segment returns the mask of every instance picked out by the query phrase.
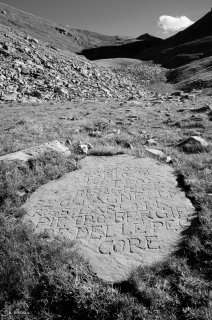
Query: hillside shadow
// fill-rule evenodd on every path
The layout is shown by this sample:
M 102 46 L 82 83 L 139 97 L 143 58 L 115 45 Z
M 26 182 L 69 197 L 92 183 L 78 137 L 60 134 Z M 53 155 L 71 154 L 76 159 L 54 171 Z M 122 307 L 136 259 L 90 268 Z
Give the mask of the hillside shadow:
M 156 46 L 162 43 L 163 41 L 162 39 L 153 37 L 150 36 L 149 38 L 142 40 L 134 40 L 128 43 L 126 43 L 118 45 L 106 46 L 102 46 L 94 48 L 86 49 L 83 50 L 79 53 L 77 54 L 84 55 L 87 59 L 92 60 L 106 59 L 115 58 L 134 58 L 137 54 L 139 52 Z

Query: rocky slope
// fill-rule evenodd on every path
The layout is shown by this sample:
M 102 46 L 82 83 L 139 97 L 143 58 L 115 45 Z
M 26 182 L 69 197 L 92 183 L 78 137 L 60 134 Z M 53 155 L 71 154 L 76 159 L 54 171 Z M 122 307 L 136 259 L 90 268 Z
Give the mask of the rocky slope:
M 37 39 L 45 42 L 57 48 L 73 52 L 78 52 L 86 48 L 104 46 L 118 45 L 121 43 L 125 43 L 135 41 L 127 37 L 113 36 L 102 35 L 97 33 L 85 30 L 75 29 L 68 25 L 61 25 L 49 20 L 42 18 L 36 16 L 25 12 L 4 4 L 0 2 L 0 24 L 4 26 L 11 27 L 15 28 L 17 31 L 24 32 Z
M 211 38 L 205 31 L 205 23 L 212 19 L 212 13 L 210 13 L 198 23 L 191 27 L 207 36 L 189 43 L 181 43 L 173 49 L 169 40 L 164 41 L 146 34 L 135 39 L 129 39 L 122 37 L 113 37 L 101 35 L 87 31 L 73 29 L 69 26 L 61 26 L 52 22 L 42 19 L 0 3 L 0 101 L 5 102 L 15 101 L 22 102 L 33 102 L 70 99 L 101 99 L 116 98 L 120 99 L 139 98 L 150 94 L 143 88 L 151 82 L 163 80 L 164 70 L 157 65 L 149 62 L 132 63 L 126 62 L 114 66 L 114 61 L 108 64 L 88 61 L 82 54 L 88 51 L 88 57 L 92 59 L 106 54 L 106 59 L 110 56 L 132 56 L 136 54 L 140 59 L 148 60 L 152 59 L 160 63 L 163 56 L 167 57 L 166 64 L 171 60 L 174 67 L 201 58 L 210 59 Z M 175 82 L 184 81 L 180 89 L 189 88 L 190 84 L 184 83 L 186 79 L 191 79 L 191 85 L 195 82 L 195 86 L 211 86 L 211 62 L 204 60 L 200 67 L 189 68 L 190 64 L 186 68 L 169 72 L 168 80 Z M 206 72 L 205 65 L 207 65 L 207 77 L 204 76 L 204 82 L 198 81 L 198 77 Z M 192 53 L 181 54 L 184 47 L 191 48 Z M 197 50 L 196 41 L 201 48 L 201 52 Z M 194 73 L 198 75 L 197 79 L 192 78 Z M 184 31 L 186 35 L 185 39 L 188 39 L 188 31 Z M 80 56 L 75 53 L 82 49 Z M 179 54 L 173 54 L 178 49 Z M 182 39 L 185 34 L 181 33 Z
M 108 67 L 100 66 L 74 54 L 64 50 L 60 50 L 48 44 L 10 27 L 0 25 L 0 97 L 1 101 L 5 101 L 34 102 L 42 100 L 55 100 L 84 98 L 88 99 L 117 98 L 141 97 L 146 95 L 147 93 L 142 86 L 143 82 L 138 82 L 136 77 L 127 73 L 124 75 L 122 70 L 112 70 Z M 144 73 L 139 70 L 142 79 L 146 81 L 150 78 L 154 78 L 154 74 L 160 73 L 158 66 L 149 66 Z
M 198 87 L 211 87 L 212 75 L 211 69 L 212 43 L 212 11 L 211 11 L 188 28 L 165 40 L 158 39 L 147 34 L 136 38 L 140 40 L 125 44 L 105 47 L 105 46 L 89 49 L 85 49 L 81 52 L 89 59 L 101 59 L 123 57 L 138 59 L 145 61 L 151 60 L 169 69 L 173 69 L 177 68 L 175 72 L 171 72 L 171 76 L 167 77 L 173 80 L 174 83 L 178 83 L 180 78 L 183 81 L 179 83 L 179 87 L 185 89 L 192 89 L 193 86 Z M 205 73 L 207 73 L 207 77 L 205 77 Z M 176 73 L 176 78 L 173 77 Z M 182 69 L 181 66 L 185 66 Z

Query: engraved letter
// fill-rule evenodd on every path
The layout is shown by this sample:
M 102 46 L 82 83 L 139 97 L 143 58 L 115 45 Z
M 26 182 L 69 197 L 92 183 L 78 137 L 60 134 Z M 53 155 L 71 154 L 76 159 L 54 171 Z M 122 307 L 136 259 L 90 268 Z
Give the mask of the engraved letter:
M 115 230 L 113 230 L 111 225 L 107 226 L 106 238 L 107 237 L 112 237 L 116 236 L 116 234 Z
M 89 230 L 90 229 L 81 227 L 79 228 L 78 229 L 77 238 L 76 236 L 77 239 L 82 238 L 88 238 L 89 232 Z
M 132 238 L 128 241 L 130 241 L 130 252 L 133 253 L 138 253 L 142 251 L 140 250 L 145 250 L 146 248 L 145 237 L 144 239 Z
M 103 226 L 92 226 L 92 230 L 91 237 L 93 239 L 99 239 L 103 237 L 105 237 L 105 232 L 104 234 Z
M 125 213 L 123 212 L 116 212 L 115 218 L 115 222 L 117 223 L 120 222 L 124 222 L 125 217 Z
M 159 249 L 160 247 L 157 241 L 157 238 L 159 237 L 155 236 L 146 236 L 147 244 L 149 249 Z
M 112 251 L 113 243 L 113 241 L 104 241 L 106 242 L 102 242 L 99 247 L 99 252 L 102 254 L 108 254 L 110 255 Z
M 123 240 L 119 240 L 114 244 L 113 248 L 114 252 L 120 253 L 124 251 L 125 245 L 125 241 Z

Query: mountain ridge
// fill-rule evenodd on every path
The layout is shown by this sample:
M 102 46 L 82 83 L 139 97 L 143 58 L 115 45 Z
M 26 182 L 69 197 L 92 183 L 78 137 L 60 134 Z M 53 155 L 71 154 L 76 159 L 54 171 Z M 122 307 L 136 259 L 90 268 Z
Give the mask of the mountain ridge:
M 79 28 L 72 28 L 69 26 L 56 23 L 53 21 L 43 18 L 37 16 L 19 9 L 0 3 L 0 24 L 5 26 L 14 27 L 22 32 L 25 32 L 32 36 L 37 38 L 42 41 L 48 42 L 52 45 L 60 49 L 67 50 L 75 53 L 83 49 L 95 46 L 106 45 L 110 45 L 116 43 L 128 41 L 128 37 L 102 35 L 92 31 L 77 29 Z
M 50 48 L 58 52 L 65 51 L 71 54 L 77 54 L 73 59 L 77 59 L 83 56 L 89 60 L 124 58 L 130 58 L 153 62 L 171 70 L 181 68 L 175 72 L 168 73 L 168 78 L 176 84 L 177 79 L 181 79 L 180 72 L 185 76 L 185 80 L 190 78 L 191 68 L 189 68 L 191 63 L 196 63 L 194 69 L 194 73 L 204 77 L 204 65 L 208 66 L 206 73 L 210 75 L 210 58 L 212 54 L 212 31 L 210 27 L 212 23 L 212 11 L 209 12 L 191 26 L 175 35 L 164 40 L 145 33 L 135 38 L 131 38 L 123 36 L 112 36 L 104 35 L 90 31 L 72 28 L 68 25 L 64 26 L 48 20 L 9 6 L 0 2 L 0 26 L 11 28 L 16 32 L 20 32 L 28 36 L 34 37 L 40 41 L 42 41 Z M 173 77 L 174 74 L 178 74 L 175 80 Z M 206 63 L 201 59 L 209 59 Z M 201 69 L 201 74 L 196 71 Z M 203 81 L 205 86 L 208 84 Z M 208 85 L 211 85 L 209 80 Z M 187 73 L 186 68 L 189 70 Z

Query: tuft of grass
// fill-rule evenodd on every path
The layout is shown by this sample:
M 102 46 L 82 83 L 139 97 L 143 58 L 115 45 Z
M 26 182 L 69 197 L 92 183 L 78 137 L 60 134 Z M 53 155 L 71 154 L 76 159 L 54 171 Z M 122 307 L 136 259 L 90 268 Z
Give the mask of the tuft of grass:
M 166 261 L 150 267 L 142 268 L 138 268 L 135 273 L 131 275 L 131 281 L 133 289 L 133 295 L 143 304 L 159 316 L 154 319 L 193 319 L 197 320 L 201 319 L 205 319 L 209 320 L 212 313 L 211 304 L 212 292 L 210 282 L 194 270 L 191 269 L 188 262 L 185 258 L 176 259 L 175 257 L 172 257 Z
M 66 157 L 56 152 L 47 152 L 38 158 L 31 159 L 26 163 L 19 161 L 3 162 L 2 160 L 0 163 L 0 208 L 4 211 L 10 212 L 15 211 L 14 210 L 18 212 L 18 207 L 20 207 L 26 200 L 39 186 L 44 184 L 51 180 L 57 179 L 66 173 L 78 169 L 77 162 L 71 157 Z
M 112 156 L 124 154 L 126 153 L 126 150 L 122 149 L 124 148 L 118 147 L 102 146 L 98 146 L 93 149 L 90 150 L 88 154 L 90 156 Z

